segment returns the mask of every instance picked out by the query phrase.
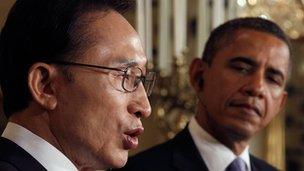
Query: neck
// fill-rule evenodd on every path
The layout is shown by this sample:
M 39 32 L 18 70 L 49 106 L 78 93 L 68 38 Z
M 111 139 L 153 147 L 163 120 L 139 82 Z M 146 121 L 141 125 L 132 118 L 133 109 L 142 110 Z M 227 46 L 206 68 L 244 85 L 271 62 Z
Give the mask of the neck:
M 60 151 L 63 151 L 60 145 L 50 129 L 49 124 L 49 120 L 48 113 L 38 108 L 28 108 L 20 112 L 14 113 L 9 119 L 9 121 L 20 125 L 48 142 L 55 147 Z
M 79 148 L 76 150 L 70 147 L 72 145 L 62 144 L 62 138 L 60 142 L 57 138 L 55 134 L 54 135 L 52 130 L 49 116 L 49 112 L 41 108 L 37 105 L 32 103 L 31 106 L 20 112 L 14 113 L 9 119 L 9 121 L 17 124 L 22 126 L 46 141 L 63 153 L 80 171 L 86 171 L 97 170 L 90 166 L 100 166 L 100 163 L 93 163 L 99 160 L 98 159 L 94 160 L 88 160 L 92 158 L 91 154 L 85 155 L 89 153 L 87 151 L 83 151 L 83 148 Z
M 238 156 L 239 155 L 245 150 L 249 143 L 249 139 L 246 138 L 236 134 L 222 127 L 218 126 L 218 123 L 214 122 L 214 120 L 210 117 L 210 114 L 203 105 L 199 105 L 198 109 L 197 110 L 195 118 L 197 122 L 200 126 L 202 128 L 220 142 L 231 150 L 234 154 Z

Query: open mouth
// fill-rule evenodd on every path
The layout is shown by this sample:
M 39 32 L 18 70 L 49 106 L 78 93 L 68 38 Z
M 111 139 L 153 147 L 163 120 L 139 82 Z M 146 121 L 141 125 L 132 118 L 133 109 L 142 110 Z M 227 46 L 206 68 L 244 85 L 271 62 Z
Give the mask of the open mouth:
M 133 149 L 135 149 L 138 145 L 138 136 L 143 133 L 144 130 L 143 127 L 139 127 L 139 128 L 132 129 L 125 132 L 124 131 L 123 137 L 124 137 L 123 141 L 123 145 L 126 150 Z

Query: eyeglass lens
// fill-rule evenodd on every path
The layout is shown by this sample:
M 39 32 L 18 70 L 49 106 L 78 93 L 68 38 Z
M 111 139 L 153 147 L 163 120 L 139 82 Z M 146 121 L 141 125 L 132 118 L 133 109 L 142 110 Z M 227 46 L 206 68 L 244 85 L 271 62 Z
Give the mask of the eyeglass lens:
M 150 96 L 152 92 L 154 86 L 155 80 L 155 73 L 153 72 L 148 72 L 145 79 L 144 84 L 145 89 L 148 96 Z
M 154 87 L 155 77 L 155 73 L 149 71 L 145 77 L 142 76 L 142 72 L 140 68 L 136 67 L 130 67 L 126 72 L 123 82 L 123 88 L 127 91 L 131 92 L 136 90 L 138 87 L 141 81 L 142 81 L 146 92 L 148 96 L 152 93 L 153 85 Z

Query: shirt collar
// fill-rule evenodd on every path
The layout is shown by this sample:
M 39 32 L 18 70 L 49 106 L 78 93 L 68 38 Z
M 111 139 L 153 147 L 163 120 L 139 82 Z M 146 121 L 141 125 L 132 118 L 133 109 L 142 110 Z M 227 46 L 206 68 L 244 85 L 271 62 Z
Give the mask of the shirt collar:
M 196 117 L 192 117 L 189 124 L 188 128 L 191 135 L 197 148 L 198 148 L 200 154 L 209 170 L 216 171 L 224 171 L 227 166 L 236 158 L 239 157 L 244 160 L 247 166 L 248 170 L 249 171 L 251 171 L 249 153 L 249 147 L 247 146 L 243 152 L 238 156 L 237 156 L 228 148 L 213 137 L 202 128 L 197 122 L 195 118 Z
M 59 170 L 66 171 L 77 171 L 77 169 L 73 163 L 61 152 L 56 148 L 46 141 L 40 137 L 36 135 L 27 129 L 15 123 L 9 122 L 8 123 L 2 135 L 2 137 L 6 138 L 12 141 L 18 145 L 26 151 L 32 156 L 44 167 L 48 170 L 51 171 L 55 171 Z

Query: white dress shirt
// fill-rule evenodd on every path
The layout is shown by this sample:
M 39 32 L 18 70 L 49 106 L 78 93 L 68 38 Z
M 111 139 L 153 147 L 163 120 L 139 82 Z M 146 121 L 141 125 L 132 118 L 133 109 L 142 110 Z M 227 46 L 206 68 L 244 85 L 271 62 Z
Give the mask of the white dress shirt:
M 212 171 L 224 171 L 229 164 L 235 159 L 239 157 L 245 161 L 247 167 L 247 171 L 251 171 L 249 154 L 248 147 L 249 149 L 248 145 L 245 150 L 238 156 L 235 155 L 232 151 L 217 140 L 204 130 L 197 122 L 195 118 L 196 117 L 192 117 L 189 124 L 188 128 L 196 146 L 208 169 Z
M 22 148 L 38 161 L 41 165 L 49 171 L 77 171 L 77 169 L 73 163 L 62 153 L 57 149 L 49 143 L 40 137 L 23 127 L 17 124 L 10 122 L 9 121 L 2 135 L 2 137 L 6 138 L 12 141 L 18 145 Z

